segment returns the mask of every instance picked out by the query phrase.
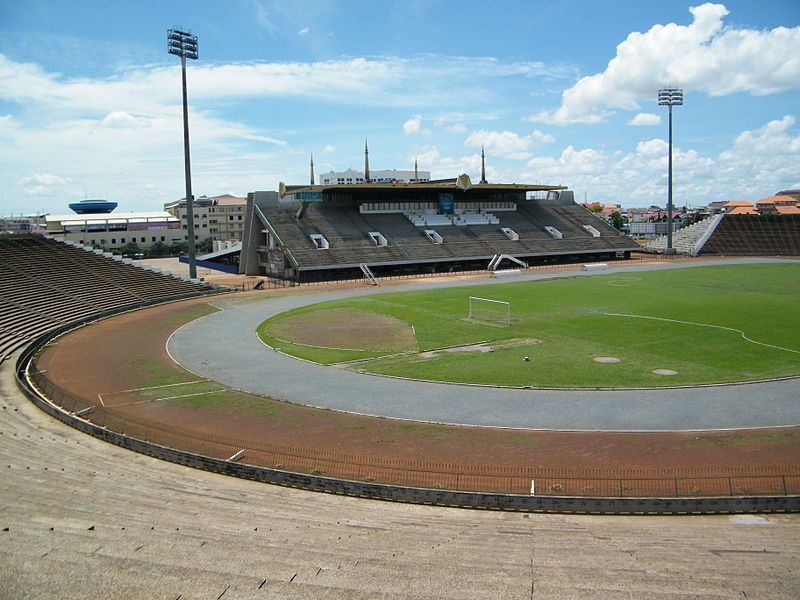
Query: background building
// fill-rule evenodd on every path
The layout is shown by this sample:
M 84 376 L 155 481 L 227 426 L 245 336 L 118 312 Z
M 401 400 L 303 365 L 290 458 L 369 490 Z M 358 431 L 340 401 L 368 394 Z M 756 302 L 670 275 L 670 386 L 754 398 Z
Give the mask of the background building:
M 45 229 L 45 215 L 30 215 L 28 216 L 20 215 L 0 218 L 0 233 L 43 233 Z
M 212 197 L 202 196 L 193 201 L 193 208 L 195 232 L 195 240 L 200 242 L 209 238 L 213 241 L 241 241 L 244 227 L 244 217 L 247 198 L 224 194 Z M 184 241 L 188 239 L 187 230 L 186 199 L 165 204 L 163 209 L 180 220 Z
M 319 175 L 319 185 L 350 184 L 364 183 L 365 175 L 364 171 L 358 171 L 350 169 L 340 172 L 331 171 Z M 393 169 L 386 170 L 370 170 L 370 179 L 375 183 L 396 181 L 409 183 L 414 180 L 415 174 L 413 170 L 408 171 Z M 418 181 L 423 182 L 430 181 L 430 171 L 418 171 Z
M 144 249 L 157 242 L 169 245 L 184 239 L 180 226 L 180 221 L 168 212 L 137 212 L 113 214 L 104 213 L 88 214 L 46 215 L 46 233 L 61 239 L 104 248 L 111 250 L 119 249 L 129 243 L 135 243 Z

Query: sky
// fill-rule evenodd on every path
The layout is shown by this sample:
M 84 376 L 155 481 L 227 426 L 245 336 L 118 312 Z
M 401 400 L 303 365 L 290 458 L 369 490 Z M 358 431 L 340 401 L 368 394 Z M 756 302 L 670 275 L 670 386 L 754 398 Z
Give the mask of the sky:
M 627 207 L 667 203 L 668 111 L 656 103 L 658 88 L 676 86 L 685 90 L 684 105 L 673 110 L 674 204 L 697 206 L 720 200 L 756 200 L 800 185 L 800 8 L 798 0 L 741 0 L 718 3 L 631 0 L 486 2 L 430 0 L 329 2 L 298 0 L 157 1 L 0 0 L 0 214 L 64 213 L 73 201 L 101 197 L 120 202 L 118 211 L 157 210 L 184 195 L 183 147 L 179 59 L 166 53 L 166 29 L 180 26 L 199 36 L 199 60 L 187 63 L 194 196 L 277 189 L 279 182 L 306 183 L 312 152 L 317 171 L 362 169 L 364 140 L 369 139 L 371 169 L 412 169 L 415 160 L 436 179 L 466 173 L 479 180 L 481 146 L 485 147 L 488 181 L 566 185 L 582 200 L 619 203 Z

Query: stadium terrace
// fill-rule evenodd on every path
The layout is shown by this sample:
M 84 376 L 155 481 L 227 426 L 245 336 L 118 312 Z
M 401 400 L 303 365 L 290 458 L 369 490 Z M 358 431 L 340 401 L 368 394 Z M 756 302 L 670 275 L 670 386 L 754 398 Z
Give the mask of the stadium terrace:
M 574 202 L 574 193 L 558 185 L 479 182 L 475 185 L 465 173 L 456 178 L 430 181 L 392 181 L 321 185 L 280 185 L 278 192 L 253 192 L 248 195 L 240 274 L 263 275 L 304 282 L 408 274 L 467 271 L 502 265 L 625 259 L 638 246 L 611 226 Z

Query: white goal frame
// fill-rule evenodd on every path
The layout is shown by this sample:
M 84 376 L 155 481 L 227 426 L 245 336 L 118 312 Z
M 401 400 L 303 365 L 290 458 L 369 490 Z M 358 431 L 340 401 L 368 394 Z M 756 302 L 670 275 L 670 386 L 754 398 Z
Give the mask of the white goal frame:
M 511 302 L 473 296 L 469 296 L 469 307 L 468 320 L 479 321 L 485 321 L 494 324 L 498 324 L 506 326 L 511 326 Z

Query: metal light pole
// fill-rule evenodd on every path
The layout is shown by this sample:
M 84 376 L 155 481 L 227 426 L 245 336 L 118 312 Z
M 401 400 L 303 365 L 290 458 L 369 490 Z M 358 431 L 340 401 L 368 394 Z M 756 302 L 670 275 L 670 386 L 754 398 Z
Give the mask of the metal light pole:
M 189 276 L 193 279 L 197 278 L 196 267 L 193 210 L 193 200 L 191 184 L 190 150 L 189 145 L 188 110 L 186 75 L 186 58 L 196 60 L 198 56 L 198 50 L 197 37 L 188 32 L 177 29 L 169 29 L 167 37 L 168 53 L 179 56 L 181 60 L 182 80 L 183 115 L 184 137 L 185 172 L 187 219 L 187 241 L 189 264 Z
M 658 104 L 668 106 L 669 112 L 669 147 L 668 170 L 668 187 L 667 226 L 668 230 L 667 235 L 667 247 L 664 254 L 675 254 L 672 244 L 673 238 L 673 218 L 672 189 L 672 106 L 679 106 L 683 104 L 683 90 L 676 88 L 664 88 L 659 90 L 658 95 Z

